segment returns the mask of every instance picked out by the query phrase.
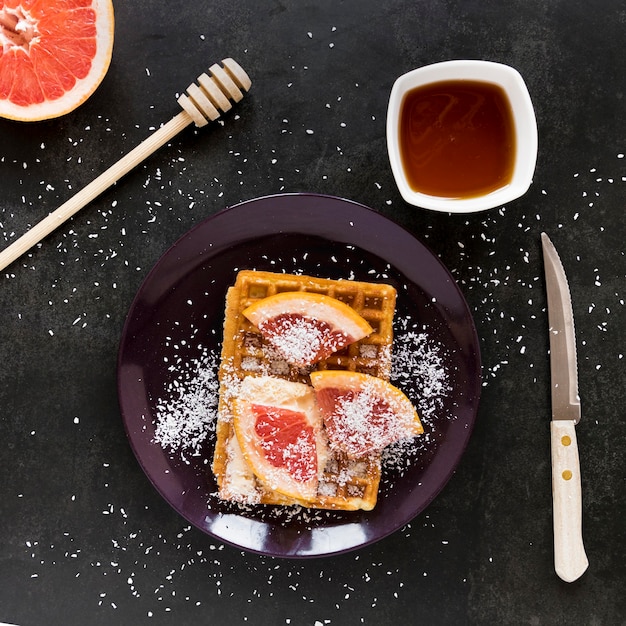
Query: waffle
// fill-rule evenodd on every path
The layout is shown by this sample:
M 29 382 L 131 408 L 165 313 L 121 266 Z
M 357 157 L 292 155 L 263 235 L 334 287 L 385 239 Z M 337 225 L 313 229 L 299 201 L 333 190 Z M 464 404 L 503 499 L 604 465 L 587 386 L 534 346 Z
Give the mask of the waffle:
M 371 510 L 376 503 L 380 478 L 380 454 L 374 454 L 356 459 L 350 459 L 331 449 L 321 474 L 317 496 L 314 500 L 304 502 L 285 497 L 262 484 L 249 469 L 239 448 L 232 424 L 232 403 L 241 382 L 245 376 L 269 375 L 297 382 L 309 382 L 308 375 L 312 369 L 337 369 L 361 372 L 388 380 L 390 375 L 396 290 L 388 285 L 347 280 L 338 280 L 243 270 L 237 275 L 236 283 L 227 291 L 221 361 L 219 376 L 220 394 L 216 432 L 216 445 L 212 468 L 217 480 L 220 498 L 237 502 L 283 505 L 299 504 L 311 508 L 347 510 Z M 294 367 L 278 357 L 265 342 L 260 333 L 243 315 L 242 311 L 257 300 L 285 291 L 315 292 L 333 297 L 346 303 L 367 320 L 373 329 L 372 334 L 306 369 Z

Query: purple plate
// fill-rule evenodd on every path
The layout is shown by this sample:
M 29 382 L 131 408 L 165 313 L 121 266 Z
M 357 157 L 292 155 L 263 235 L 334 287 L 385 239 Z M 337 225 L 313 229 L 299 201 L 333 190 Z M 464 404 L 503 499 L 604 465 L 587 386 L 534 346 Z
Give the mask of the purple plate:
M 286 194 L 251 200 L 223 211 L 197 225 L 166 252 L 145 279 L 130 308 L 121 339 L 118 363 L 118 390 L 122 414 L 129 440 L 141 467 L 160 494 L 187 521 L 216 538 L 237 547 L 266 555 L 284 557 L 315 557 L 348 551 L 375 542 L 399 529 L 427 507 L 452 476 L 470 438 L 478 407 L 481 379 L 479 344 L 472 317 L 464 298 L 448 270 L 424 245 L 395 223 L 360 204 L 328 196 L 305 194 Z M 191 364 L 214 364 L 220 350 L 225 293 L 240 268 L 384 282 L 394 285 L 398 291 L 394 346 L 396 360 L 392 381 L 414 400 L 426 431 L 409 449 L 398 448 L 385 455 L 378 503 L 372 512 L 309 511 L 293 507 L 251 506 L 244 508 L 218 500 L 210 465 L 215 442 L 211 431 L 193 453 L 169 448 L 154 439 L 165 406 L 193 390 L 195 402 L 214 403 L 215 366 L 206 370 L 200 386 Z

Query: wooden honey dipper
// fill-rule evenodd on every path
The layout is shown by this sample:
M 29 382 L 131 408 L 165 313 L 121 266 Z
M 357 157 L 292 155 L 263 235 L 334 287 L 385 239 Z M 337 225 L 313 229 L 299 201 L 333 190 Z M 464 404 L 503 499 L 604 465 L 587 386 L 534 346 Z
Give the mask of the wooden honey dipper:
M 90 202 L 193 122 L 198 127 L 204 126 L 232 108 L 231 100 L 238 103 L 243 97 L 243 92 L 250 89 L 251 81 L 245 71 L 232 58 L 222 59 L 222 66 L 215 64 L 209 68 L 210 76 L 205 73 L 197 78 L 198 84 L 192 83 L 178 100 L 183 110 L 58 208 L 17 239 L 0 253 L 0 271 L 5 268 L 52 232 Z

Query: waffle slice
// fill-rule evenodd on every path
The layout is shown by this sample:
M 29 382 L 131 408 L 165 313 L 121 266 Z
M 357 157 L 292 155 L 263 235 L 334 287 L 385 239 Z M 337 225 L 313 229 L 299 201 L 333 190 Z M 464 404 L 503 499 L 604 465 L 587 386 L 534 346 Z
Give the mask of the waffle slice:
M 321 475 L 317 495 L 312 501 L 299 501 L 279 494 L 257 479 L 244 460 L 233 429 L 232 407 L 242 380 L 247 376 L 269 375 L 296 382 L 308 383 L 310 370 L 294 367 L 276 355 L 262 337 L 259 331 L 243 316 L 242 311 L 258 300 L 277 293 L 291 291 L 313 292 L 331 296 L 348 304 L 368 322 L 374 331 L 371 335 L 315 364 L 312 369 L 336 369 L 360 372 L 389 380 L 396 294 L 395 289 L 388 285 L 347 280 L 337 280 L 245 270 L 238 274 L 235 284 L 227 291 L 221 364 L 219 373 L 220 391 L 213 470 L 217 480 L 220 498 L 237 502 L 285 505 L 299 504 L 311 508 L 349 510 L 371 510 L 376 503 L 380 478 L 380 454 L 373 454 L 352 460 L 330 449 Z

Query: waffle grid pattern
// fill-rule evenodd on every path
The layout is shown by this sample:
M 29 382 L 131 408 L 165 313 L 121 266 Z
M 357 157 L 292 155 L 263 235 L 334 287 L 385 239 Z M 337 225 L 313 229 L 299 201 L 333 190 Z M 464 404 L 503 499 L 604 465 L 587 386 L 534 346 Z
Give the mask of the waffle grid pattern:
M 362 372 L 388 380 L 391 367 L 391 351 L 396 294 L 395 289 L 389 285 L 345 280 L 338 280 L 243 270 L 238 274 L 235 285 L 227 293 L 220 375 L 220 403 L 217 428 L 217 441 L 213 464 L 213 470 L 218 482 L 220 497 L 227 500 L 256 501 L 265 504 L 299 504 L 312 508 L 354 510 L 358 509 L 371 510 L 376 502 L 380 477 L 380 456 L 372 455 L 358 459 L 350 459 L 331 451 L 323 471 L 316 500 L 312 502 L 297 502 L 273 491 L 252 476 L 245 476 L 244 484 L 255 484 L 255 499 L 238 492 L 238 487 L 232 479 L 232 466 L 243 467 L 232 424 L 230 404 L 239 382 L 247 375 L 271 375 L 299 382 L 307 382 L 310 371 L 292 367 L 274 355 L 256 328 L 242 315 L 242 311 L 257 300 L 282 292 L 305 291 L 331 296 L 346 303 L 367 320 L 374 330 L 372 334 L 315 365 L 314 369 L 338 369 Z

